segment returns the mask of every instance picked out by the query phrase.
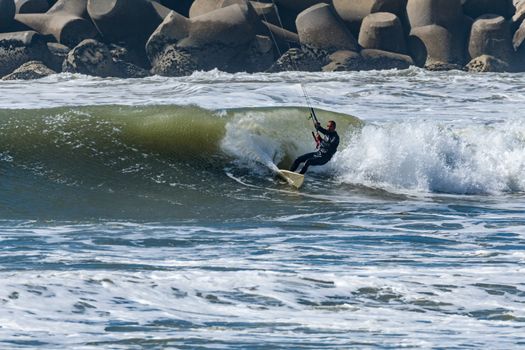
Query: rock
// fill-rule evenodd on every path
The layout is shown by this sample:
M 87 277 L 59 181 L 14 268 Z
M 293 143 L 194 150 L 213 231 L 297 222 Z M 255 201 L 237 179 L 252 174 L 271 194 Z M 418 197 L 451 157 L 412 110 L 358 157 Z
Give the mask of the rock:
M 87 0 L 57 0 L 59 1 L 54 0 L 49 3 L 54 5 L 51 6 L 51 13 L 56 13 L 63 12 L 76 15 L 76 16 L 81 17 L 86 19 L 88 18 L 87 5 Z
M 486 14 L 496 14 L 508 18 L 511 16 L 510 10 L 511 6 L 511 1 L 509 0 L 466 0 L 465 4 L 463 5 L 464 13 L 468 16 L 475 19 L 476 18 Z
M 368 49 L 363 49 L 360 54 L 350 51 L 339 51 L 329 56 L 330 62 L 329 64 L 323 67 L 323 71 L 352 71 L 371 70 L 394 69 L 406 69 L 413 65 L 413 59 L 409 56 L 380 50 Z
M 36 60 L 47 61 L 49 58 L 49 52 L 46 43 L 45 38 L 41 35 L 33 31 L 29 31 L 25 32 L 20 32 L 0 34 L 0 76 L 4 76 L 12 72 L 23 64 L 30 61 Z
M 144 61 L 148 57 L 145 57 L 145 50 L 139 50 L 136 48 L 131 47 L 127 47 L 123 45 L 113 44 L 107 44 L 108 47 L 111 53 L 112 57 L 114 61 L 123 61 L 128 62 L 140 67 L 150 67 L 149 60 L 146 64 Z
M 118 69 L 114 63 L 110 52 L 106 45 L 93 39 L 86 39 L 71 50 L 68 54 L 64 62 L 63 69 L 64 72 L 77 73 L 102 77 L 116 77 L 120 76 Z
M 18 14 L 14 17 L 17 21 L 44 35 L 51 35 L 60 43 L 72 47 L 84 39 L 96 37 L 97 32 L 90 20 L 87 20 L 82 17 L 87 15 L 86 8 L 87 0 L 59 0 L 51 9 L 44 14 Z
M 18 14 L 29 13 L 43 13 L 47 12 L 50 8 L 49 4 L 47 0 L 18 0 L 16 3 L 16 13 Z
M 268 29 L 262 24 L 260 17 L 258 13 L 252 4 L 254 2 L 247 0 L 196 0 L 193 4 L 190 10 L 190 18 L 193 18 L 204 15 L 217 10 L 223 8 L 233 5 L 238 5 L 242 7 L 247 9 L 248 17 L 254 27 L 257 34 L 262 35 L 269 35 Z
M 348 29 L 340 22 L 330 6 L 323 3 L 311 7 L 302 12 L 297 16 L 296 23 L 301 44 L 313 48 L 330 52 L 342 50 L 358 51 L 358 47 L 357 42 Z
M 273 48 L 274 46 L 270 37 L 257 35 L 255 39 L 245 51 L 240 53 L 229 62 L 229 67 L 241 67 L 243 71 L 248 73 L 261 72 L 268 70 L 274 62 L 274 55 Z M 235 69 L 230 68 L 231 72 Z
M 151 73 L 156 75 L 167 76 L 183 76 L 190 75 L 195 71 L 199 70 L 199 64 L 193 58 L 191 53 L 183 49 L 179 49 L 174 45 L 168 45 L 157 53 L 152 65 Z
M 180 39 L 181 40 L 189 36 L 190 32 L 191 20 L 173 11 L 169 14 L 150 37 L 146 45 L 146 52 L 149 59 L 152 64 L 153 68 L 159 59 L 159 56 L 167 54 L 164 51 L 167 45 L 176 45 Z
M 274 0 L 277 5 L 278 5 L 280 9 L 281 7 L 289 9 L 297 13 L 301 12 L 310 7 L 316 5 L 320 3 L 326 3 L 330 1 L 324 0 Z
M 16 9 L 14 0 L 0 0 L 0 32 L 5 31 L 9 29 L 13 21 L 15 14 Z
M 192 5 L 189 11 L 189 18 L 191 18 L 199 16 L 207 13 L 212 12 L 222 7 L 223 0 L 194 0 Z
M 32 61 L 25 63 L 13 72 L 3 77 L 2 80 L 28 80 L 39 79 L 56 73 L 55 71 L 47 67 L 43 62 L 39 61 Z
M 321 69 L 325 72 L 346 71 L 358 70 L 362 63 L 362 58 L 360 54 L 356 52 L 347 50 L 341 50 L 335 52 L 331 54 L 328 58 L 330 62 Z
M 206 14 L 214 11 L 220 8 L 225 7 L 224 4 L 224 0 L 194 0 L 192 5 L 189 11 L 189 18 L 191 18 Z M 237 3 L 242 4 L 244 1 L 240 0 L 235 2 Z
M 382 12 L 378 12 L 369 15 L 363 20 L 359 36 L 359 44 L 366 49 L 375 49 L 405 54 L 407 53 L 407 47 L 401 22 L 397 16 L 391 13 Z
M 107 43 L 122 43 L 129 48 L 133 48 L 142 53 L 142 62 L 146 64 L 144 48 L 147 41 L 150 36 L 162 22 L 171 11 L 158 3 L 145 0 L 89 0 L 87 4 L 87 9 L 89 14 L 98 30 L 102 35 L 103 41 Z
M 188 36 L 178 42 L 178 46 L 190 48 L 203 48 L 204 45 L 211 45 L 218 44 L 227 47 L 237 47 L 249 44 L 256 37 L 256 27 L 259 25 L 253 21 L 258 21 L 258 17 L 253 15 L 249 6 L 234 4 L 194 18 L 190 20 Z
M 261 21 L 264 21 L 278 26 L 282 26 L 286 29 L 288 29 L 290 23 L 289 22 L 294 22 L 297 13 L 293 14 L 293 18 L 289 18 L 290 16 L 289 10 L 285 8 L 278 10 L 274 2 L 269 0 L 264 1 L 258 0 L 248 1 L 250 0 L 195 0 L 193 3 L 189 12 L 189 18 L 193 18 L 214 11 L 218 9 L 236 4 L 243 5 L 249 5 L 255 14 L 259 16 Z M 295 32 L 295 24 L 293 23 L 293 29 Z M 177 11 L 180 15 L 182 13 Z
M 332 0 L 335 9 L 337 13 L 349 27 L 353 34 L 358 35 L 363 19 L 370 14 L 378 12 L 387 12 L 395 14 L 400 18 L 404 18 L 406 11 L 406 4 L 407 0 Z
M 369 70 L 392 69 L 406 69 L 415 64 L 414 63 L 411 57 L 407 55 L 379 50 L 369 49 L 365 49 L 361 51 L 361 55 L 365 63 L 365 65 Z
M 408 41 L 410 53 L 416 65 L 432 70 L 446 70 L 462 68 L 466 62 L 465 49 L 472 24 L 472 20 L 462 14 L 462 0 L 408 0 L 407 7 L 407 13 L 411 29 Z
M 508 62 L 512 62 L 513 51 L 511 31 L 511 25 L 504 17 L 496 15 L 484 15 L 477 19 L 472 26 L 468 48 L 468 51 L 471 58 L 475 58 L 480 56 L 487 55 L 493 56 L 503 61 Z
M 441 71 L 460 70 L 464 70 L 463 66 L 459 64 L 447 63 L 437 62 L 433 62 L 425 66 L 425 70 L 426 69 L 430 71 Z
M 236 4 L 243 6 L 249 6 L 251 11 L 252 9 L 259 16 L 259 11 L 264 10 L 263 12 L 269 13 L 273 11 L 276 12 L 276 10 L 273 4 L 267 3 L 263 3 L 255 1 L 243 0 L 194 0 L 189 12 L 189 18 L 197 17 L 214 11 L 218 9 L 230 6 Z M 275 12 L 274 16 L 278 15 Z
M 329 59 L 328 53 L 324 51 L 312 49 L 307 47 L 301 48 L 292 48 L 282 55 L 272 66 L 267 72 L 297 71 L 318 72 L 322 70 L 322 68 L 330 62 Z
M 144 69 L 141 67 L 126 61 L 118 60 L 114 60 L 119 76 L 117 77 L 126 78 L 143 78 L 151 75 L 150 74 L 149 71 Z
M 281 27 L 279 17 L 279 13 L 277 7 L 272 3 L 264 3 L 256 1 L 250 1 L 251 5 L 259 16 L 262 21 L 277 26 Z
M 170 14 L 151 36 L 146 46 L 146 50 L 153 67 L 151 71 L 155 74 L 168 75 L 181 75 L 191 69 L 208 70 L 215 68 L 225 71 L 242 71 L 248 69 L 249 63 L 239 66 L 239 54 L 247 51 L 252 52 L 257 40 L 256 33 L 258 17 L 254 15 L 247 5 L 234 4 L 194 18 L 188 19 L 174 12 Z M 182 68 L 174 66 L 182 63 Z
M 322 68 L 326 72 L 341 71 L 355 71 L 370 70 L 393 69 L 406 69 L 414 64 L 410 56 L 379 50 L 363 49 L 360 54 L 350 51 L 339 51 L 329 56 L 330 63 Z
M 282 28 L 263 21 L 263 24 L 266 25 L 270 33 L 270 37 L 277 43 L 274 43 L 276 51 L 281 56 L 285 52 L 293 47 L 300 47 L 299 36 L 295 33 L 294 33 Z
M 70 48 L 64 45 L 57 43 L 47 43 L 47 46 L 50 53 L 50 59 L 46 62 L 48 66 L 52 69 L 57 72 L 61 72 L 63 65 L 64 61 L 66 58 L 70 50 Z
M 469 72 L 510 72 L 510 67 L 508 63 L 501 60 L 493 56 L 487 55 L 482 55 L 482 56 L 475 58 L 470 61 L 466 67 Z
M 427 68 L 434 67 L 462 67 L 465 62 L 465 50 L 470 24 L 469 20 L 465 19 L 463 23 L 447 28 L 435 24 L 412 29 L 408 41 L 410 54 L 413 58 L 416 65 Z
M 525 0 L 513 0 L 513 5 L 515 8 L 515 13 L 512 18 L 513 23 L 521 23 L 525 17 Z
M 518 29 L 514 34 L 512 44 L 513 42 L 513 47 L 515 51 L 519 51 L 521 49 L 522 45 L 525 40 L 525 22 L 522 22 L 522 23 Z
M 438 25 L 446 28 L 456 25 L 463 20 L 463 13 L 461 0 L 408 0 L 407 7 L 407 13 L 410 26 L 412 29 L 430 25 Z
M 128 62 L 118 61 L 113 60 L 110 50 L 104 43 L 91 39 L 86 39 L 69 52 L 63 65 L 63 72 L 77 73 L 101 77 L 113 77 L 126 78 L 143 77 L 149 75 L 147 71 Z
M 295 20 L 299 11 L 293 10 L 283 6 L 277 7 L 277 1 L 267 0 L 217 0 L 196 0 L 193 5 L 196 10 L 190 14 L 190 17 L 196 17 L 197 15 L 204 14 L 219 8 L 229 6 L 233 4 L 250 4 L 256 14 L 259 16 L 260 20 L 283 28 L 292 32 L 296 32 Z M 197 9 L 197 5 L 199 5 L 198 11 Z

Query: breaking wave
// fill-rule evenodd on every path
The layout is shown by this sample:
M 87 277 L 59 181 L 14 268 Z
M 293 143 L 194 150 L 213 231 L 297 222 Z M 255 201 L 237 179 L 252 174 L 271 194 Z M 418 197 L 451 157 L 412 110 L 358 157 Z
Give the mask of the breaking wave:
M 488 194 L 525 192 L 525 124 L 522 120 L 509 120 L 504 122 L 461 125 L 445 124 L 434 121 L 398 121 L 381 124 L 370 124 L 353 133 L 346 148 L 336 155 L 337 171 L 342 181 L 362 185 L 382 188 L 393 191 L 408 190 L 454 194 Z
M 218 216 L 227 196 L 231 196 L 230 204 L 235 208 L 239 198 L 249 198 L 252 194 L 237 194 L 238 181 L 262 188 L 281 186 L 271 175 L 278 168 L 287 168 L 298 155 L 312 151 L 311 126 L 307 109 L 298 107 L 250 108 L 213 111 L 192 106 L 113 106 L 66 107 L 46 109 L 0 110 L 0 171 L 3 181 L 0 211 L 6 217 L 33 216 L 40 211 L 54 215 L 61 212 L 66 218 L 93 212 L 92 216 L 109 215 L 115 211 L 126 212 L 133 217 L 169 216 L 173 210 L 186 217 L 192 217 L 197 206 L 204 212 L 215 202 Z M 399 194 L 464 194 L 497 195 L 525 192 L 525 122 L 518 120 L 488 123 L 444 123 L 437 121 L 398 120 L 365 124 L 355 117 L 319 110 L 321 120 L 335 119 L 343 141 L 334 159 L 325 167 L 312 168 L 311 176 L 323 180 L 307 182 L 303 192 L 322 190 L 330 196 L 345 195 L 346 187 L 350 186 L 349 196 L 357 187 Z

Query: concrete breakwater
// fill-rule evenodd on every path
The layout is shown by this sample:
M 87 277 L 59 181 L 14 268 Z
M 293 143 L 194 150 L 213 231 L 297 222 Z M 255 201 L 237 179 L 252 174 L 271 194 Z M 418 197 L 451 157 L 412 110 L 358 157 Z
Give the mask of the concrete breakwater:
M 525 0 L 195 0 L 16 0 L 0 0 L 0 76 L 4 79 L 34 79 L 58 72 L 72 72 L 104 77 L 143 77 L 153 74 L 172 76 L 188 75 L 197 70 L 218 69 L 229 72 L 274 72 L 288 70 L 315 71 L 332 71 L 404 68 L 415 65 L 431 70 L 459 69 L 480 72 L 525 72 Z

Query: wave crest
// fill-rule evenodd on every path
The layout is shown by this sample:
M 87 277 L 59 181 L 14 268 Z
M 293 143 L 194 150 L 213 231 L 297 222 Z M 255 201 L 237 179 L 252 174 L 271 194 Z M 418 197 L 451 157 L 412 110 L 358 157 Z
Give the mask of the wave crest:
M 514 120 L 496 124 L 446 125 L 431 121 L 411 121 L 386 123 L 381 125 L 367 125 L 353 135 L 348 146 L 336 156 L 337 171 L 342 181 L 389 189 L 394 191 L 405 190 L 459 194 L 487 194 L 525 191 L 525 125 L 524 121 Z

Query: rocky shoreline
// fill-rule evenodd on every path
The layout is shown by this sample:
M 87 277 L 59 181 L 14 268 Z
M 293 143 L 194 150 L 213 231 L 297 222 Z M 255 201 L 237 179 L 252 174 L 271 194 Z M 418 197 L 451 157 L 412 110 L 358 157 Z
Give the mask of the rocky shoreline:
M 184 76 L 198 70 L 217 69 L 228 72 L 274 72 L 291 70 L 308 71 L 334 71 L 388 69 L 407 69 L 411 64 L 431 70 L 459 69 L 474 72 L 525 72 L 525 0 L 250 0 L 0 0 L 0 76 L 3 80 L 34 79 L 61 72 L 79 73 L 102 77 L 139 78 L 151 75 Z

